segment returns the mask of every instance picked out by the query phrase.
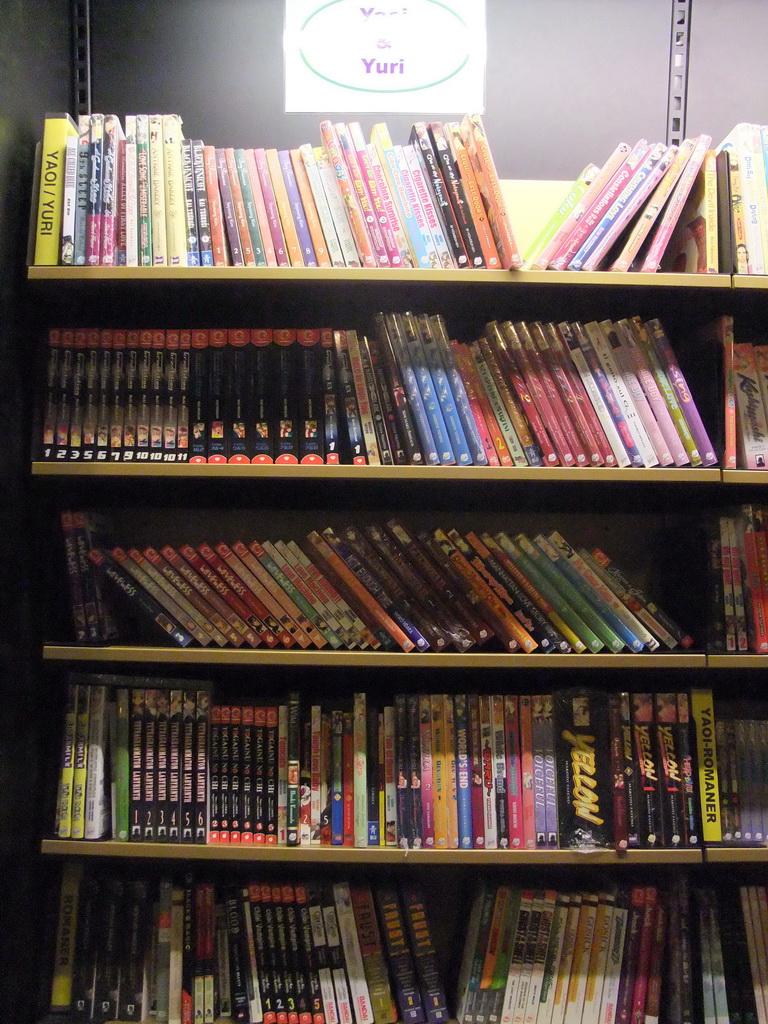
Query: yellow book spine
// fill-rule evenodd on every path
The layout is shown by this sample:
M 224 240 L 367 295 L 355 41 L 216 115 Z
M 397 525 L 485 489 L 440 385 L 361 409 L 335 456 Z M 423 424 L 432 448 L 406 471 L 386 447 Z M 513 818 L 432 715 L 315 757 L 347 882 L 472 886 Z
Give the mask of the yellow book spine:
M 703 843 L 722 841 L 722 831 L 719 798 L 719 785 L 715 731 L 715 721 L 712 691 L 707 689 L 692 689 L 691 694 L 691 712 L 695 725 L 699 791 L 702 820 L 702 829 Z
M 35 224 L 34 265 L 58 265 L 60 252 L 62 216 L 64 201 L 64 190 L 66 143 L 68 136 L 78 136 L 77 125 L 68 113 L 50 113 L 45 116 L 41 154 L 40 179 Z
M 446 778 L 445 740 L 442 697 L 439 693 L 430 696 L 431 710 L 431 733 L 433 772 L 433 804 L 435 843 L 436 849 L 447 849 L 448 837 L 448 809 L 447 804 L 448 790 Z
M 267 163 L 286 244 L 286 250 L 290 260 L 291 266 L 305 266 L 287 192 L 279 161 L 277 149 L 266 149 L 266 155 Z
M 50 1007 L 52 1011 L 65 1011 L 70 1009 L 72 997 L 73 968 L 74 964 L 77 938 L 76 932 L 79 890 L 83 873 L 83 861 L 67 861 L 63 867 L 60 897 Z
M 170 114 L 162 117 L 163 144 L 163 156 L 166 238 L 168 266 L 182 266 L 187 264 L 187 244 L 186 213 L 181 148 L 182 132 L 180 115 Z
M 62 747 L 61 769 L 58 795 L 56 821 L 56 829 L 58 837 L 64 839 L 71 837 L 72 817 L 72 801 L 76 723 L 78 684 L 69 684 L 67 692 L 67 703 L 64 716 L 64 731 Z
M 85 823 L 86 793 L 90 699 L 91 687 L 84 685 L 78 686 L 72 794 L 71 839 L 84 839 Z
M 718 216 L 716 154 L 715 150 L 709 150 L 706 155 L 703 167 L 704 173 L 704 197 L 706 228 L 705 240 L 707 273 L 718 273 L 719 269 L 718 240 Z
M 459 845 L 458 822 L 458 795 L 456 761 L 455 730 L 453 697 L 449 694 L 442 694 L 445 755 L 445 778 L 447 790 L 447 845 L 449 849 L 458 849 Z

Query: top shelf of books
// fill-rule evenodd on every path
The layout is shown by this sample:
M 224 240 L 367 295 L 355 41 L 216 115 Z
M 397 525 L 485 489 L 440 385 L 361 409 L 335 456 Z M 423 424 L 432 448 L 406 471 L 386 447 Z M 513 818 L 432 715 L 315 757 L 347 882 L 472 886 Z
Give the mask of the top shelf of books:
M 29 281 L 83 282 L 100 281 L 164 282 L 193 280 L 197 282 L 283 282 L 287 284 L 322 281 L 407 283 L 422 282 L 435 285 L 478 284 L 505 287 L 554 286 L 630 288 L 639 287 L 678 289 L 696 288 L 729 289 L 733 286 L 756 288 L 768 288 L 768 277 L 732 278 L 727 274 L 702 275 L 686 273 L 620 274 L 604 271 L 574 273 L 570 271 L 521 271 L 457 269 L 446 270 L 409 268 L 395 269 L 364 268 L 228 267 L 199 268 L 182 266 L 141 268 L 120 266 L 73 267 L 57 266 L 32 266 L 27 269 Z

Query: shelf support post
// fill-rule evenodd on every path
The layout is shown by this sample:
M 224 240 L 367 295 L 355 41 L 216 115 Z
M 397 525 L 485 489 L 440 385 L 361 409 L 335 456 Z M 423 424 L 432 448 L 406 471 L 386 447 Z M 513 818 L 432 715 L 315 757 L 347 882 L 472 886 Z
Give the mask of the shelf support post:
M 667 126 L 666 141 L 667 145 L 679 145 L 685 137 L 686 123 L 688 74 L 691 17 L 693 0 L 672 0 L 672 13 L 670 31 L 670 53 L 668 77 Z
M 90 0 L 70 0 L 72 35 L 72 60 L 71 64 L 73 111 L 75 118 L 82 114 L 91 114 L 91 60 L 90 37 Z

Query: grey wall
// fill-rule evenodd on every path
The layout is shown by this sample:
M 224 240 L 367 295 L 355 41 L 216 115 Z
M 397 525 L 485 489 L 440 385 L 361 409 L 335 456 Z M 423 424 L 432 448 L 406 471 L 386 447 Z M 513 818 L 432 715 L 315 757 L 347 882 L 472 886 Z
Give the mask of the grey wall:
M 602 163 L 619 140 L 664 139 L 666 119 L 666 83 L 671 3 L 667 0 L 577 0 L 487 0 L 488 60 L 485 122 L 501 176 L 527 178 L 574 178 L 587 161 Z M 282 21 L 284 0 L 170 0 L 137 0 L 130 4 L 92 0 L 93 50 L 93 109 L 120 114 L 151 111 L 158 107 L 183 114 L 187 137 L 201 137 L 213 145 L 296 147 L 307 140 L 317 145 L 320 114 L 284 114 L 283 107 Z M 405 141 L 412 122 L 432 115 L 428 109 L 411 115 L 367 114 L 356 117 L 365 128 L 385 118 L 395 141 Z

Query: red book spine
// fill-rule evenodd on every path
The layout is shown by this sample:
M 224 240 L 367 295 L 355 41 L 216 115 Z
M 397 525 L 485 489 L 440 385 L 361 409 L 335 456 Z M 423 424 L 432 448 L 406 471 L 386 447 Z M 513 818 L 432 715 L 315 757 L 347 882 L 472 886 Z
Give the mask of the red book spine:
M 230 263 L 224 232 L 224 223 L 216 162 L 216 152 L 214 146 L 203 146 L 203 155 L 204 171 L 210 221 L 211 239 L 214 266 L 226 266 Z
M 500 466 L 501 462 L 493 442 L 488 422 L 485 417 L 483 405 L 478 392 L 479 382 L 474 371 L 474 366 L 464 346 L 456 341 L 451 341 L 451 347 L 458 371 L 462 379 L 469 404 L 483 450 L 490 466 Z

